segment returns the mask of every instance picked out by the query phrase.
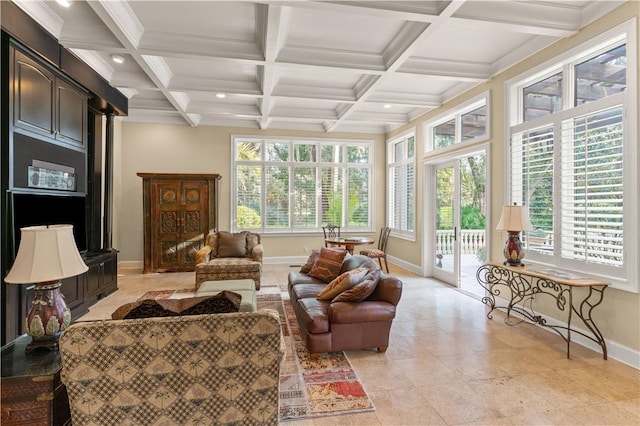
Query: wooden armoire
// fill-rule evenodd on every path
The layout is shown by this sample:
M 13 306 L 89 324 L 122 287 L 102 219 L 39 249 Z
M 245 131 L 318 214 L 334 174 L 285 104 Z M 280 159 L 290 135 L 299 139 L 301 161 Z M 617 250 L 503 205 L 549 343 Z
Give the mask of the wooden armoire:
M 207 233 L 218 231 L 218 180 L 222 177 L 217 174 L 185 174 L 137 173 L 143 180 L 144 244 L 144 273 L 175 271 L 193 271 L 195 266 L 195 253 L 204 246 Z

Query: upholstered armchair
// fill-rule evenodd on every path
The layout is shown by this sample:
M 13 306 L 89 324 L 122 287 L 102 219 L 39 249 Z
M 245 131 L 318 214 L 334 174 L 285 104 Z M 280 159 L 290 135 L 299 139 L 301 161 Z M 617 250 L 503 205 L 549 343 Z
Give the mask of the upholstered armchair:
M 278 424 L 279 374 L 285 347 L 277 310 L 264 309 L 256 312 L 159 317 L 75 323 L 65 330 L 59 341 L 62 361 L 61 378 L 68 392 L 73 425 L 173 425 Z
M 196 279 L 196 291 L 202 282 L 211 281 L 247 279 L 254 279 L 256 291 L 260 289 L 261 270 L 264 251 L 259 234 L 246 231 L 235 233 L 221 231 L 207 235 L 206 245 L 196 253 L 196 263 L 195 267 Z

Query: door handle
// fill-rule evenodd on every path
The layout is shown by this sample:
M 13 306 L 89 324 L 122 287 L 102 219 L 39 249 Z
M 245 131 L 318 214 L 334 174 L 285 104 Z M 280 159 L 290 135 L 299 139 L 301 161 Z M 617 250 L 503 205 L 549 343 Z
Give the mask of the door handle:
M 457 241 L 457 227 L 454 227 L 454 241 Z

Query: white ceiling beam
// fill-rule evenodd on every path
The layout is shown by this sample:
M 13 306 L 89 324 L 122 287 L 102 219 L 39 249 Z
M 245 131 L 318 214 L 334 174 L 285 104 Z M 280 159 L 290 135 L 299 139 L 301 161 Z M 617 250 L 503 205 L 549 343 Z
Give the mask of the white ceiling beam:
M 504 16 L 503 10 L 510 13 L 511 8 L 504 1 L 492 2 L 478 1 L 474 8 L 467 6 L 456 14 L 448 16 L 450 21 L 480 29 L 502 27 L 506 31 L 513 31 L 522 33 L 563 37 L 569 36 L 575 32 L 576 25 L 567 25 L 563 23 L 566 18 L 573 20 L 574 24 L 578 24 L 580 20 L 580 9 L 569 7 L 565 4 L 549 2 L 537 4 L 533 2 L 519 2 L 507 19 L 493 19 L 494 16 Z M 361 1 L 330 2 L 308 1 L 271 1 L 270 4 L 289 5 L 293 7 L 320 10 L 344 14 L 348 13 L 358 17 L 362 15 L 420 23 L 431 23 L 439 21 L 443 14 L 448 12 L 447 7 L 442 8 L 443 2 Z M 548 12 L 548 7 L 556 7 L 560 17 Z M 516 11 L 523 7 L 527 8 L 527 13 L 522 14 Z
M 259 123 L 260 128 L 264 129 L 268 128 L 270 121 L 270 112 L 273 102 L 271 96 L 277 80 L 276 71 L 274 65 L 279 52 L 284 44 L 289 23 L 289 9 L 278 6 L 273 6 L 261 4 L 256 4 L 256 30 L 257 44 L 261 47 L 264 61 L 264 65 L 258 69 L 258 82 L 262 91 L 262 97 L 259 101 L 259 108 L 262 114 Z
M 393 60 L 387 64 L 386 72 L 372 84 L 368 85 L 365 91 L 359 93 L 356 103 L 350 105 L 341 110 L 337 120 L 329 125 L 326 129 L 327 133 L 333 131 L 352 113 L 357 110 L 358 106 L 366 101 L 369 95 L 370 95 L 399 69 L 404 62 L 410 58 L 415 48 L 443 27 L 447 21 L 465 2 L 464 0 L 452 0 L 445 8 L 440 15 L 438 19 L 429 25 L 414 25 L 409 30 L 401 29 L 396 38 L 401 37 L 405 39 L 392 43 L 385 49 L 384 56 Z
M 187 113 L 181 105 L 185 99 L 178 100 L 167 87 L 170 77 L 170 71 L 164 60 L 160 57 L 151 58 L 138 52 L 137 48 L 144 31 L 142 25 L 126 1 L 120 2 L 114 2 L 105 0 L 87 2 L 97 15 L 113 33 L 136 63 L 159 88 L 162 93 L 190 126 L 197 126 L 198 122 L 194 120 L 194 116 Z
M 51 34 L 59 40 L 64 23 L 63 19 L 58 16 L 45 2 L 41 1 L 17 0 L 12 0 L 13 3 L 34 19 L 41 25 Z

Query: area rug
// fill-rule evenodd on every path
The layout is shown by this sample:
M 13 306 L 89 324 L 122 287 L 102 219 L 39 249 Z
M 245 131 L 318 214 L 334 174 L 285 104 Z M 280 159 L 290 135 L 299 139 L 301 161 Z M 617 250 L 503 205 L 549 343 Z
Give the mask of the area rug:
M 312 360 L 300 333 L 297 321 L 290 301 L 282 299 L 281 294 L 257 294 L 257 309 L 273 309 L 278 311 L 286 344 L 286 350 L 280 373 L 280 404 L 279 411 L 280 421 L 350 414 L 376 410 L 357 375 L 343 352 L 337 352 L 321 354 L 318 359 Z M 164 299 L 185 297 L 186 290 L 160 290 L 147 292 L 138 299 Z

